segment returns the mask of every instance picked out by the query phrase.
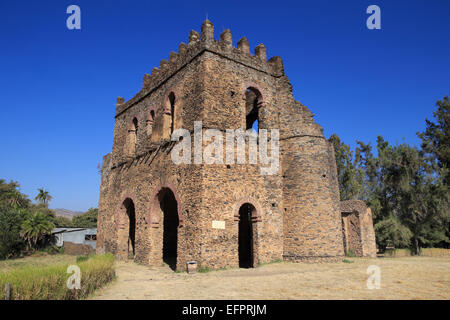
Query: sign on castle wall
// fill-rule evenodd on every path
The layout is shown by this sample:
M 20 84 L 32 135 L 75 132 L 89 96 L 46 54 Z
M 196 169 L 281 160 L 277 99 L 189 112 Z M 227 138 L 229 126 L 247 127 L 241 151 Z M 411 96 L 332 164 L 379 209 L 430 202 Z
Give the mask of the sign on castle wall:
M 212 220 L 212 228 L 215 229 L 225 229 L 225 221 L 218 221 L 214 220 L 213 222 Z

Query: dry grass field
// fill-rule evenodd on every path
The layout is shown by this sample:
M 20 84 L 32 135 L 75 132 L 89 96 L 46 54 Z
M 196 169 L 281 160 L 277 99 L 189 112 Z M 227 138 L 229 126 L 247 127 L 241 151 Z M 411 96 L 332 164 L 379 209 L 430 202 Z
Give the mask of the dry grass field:
M 112 281 L 115 277 L 114 264 L 114 256 L 111 254 L 87 256 L 78 257 L 60 254 L 50 255 L 40 253 L 36 253 L 31 256 L 22 258 L 0 261 L 0 287 L 3 295 L 3 287 L 5 291 L 5 299 L 20 300 L 61 300 L 84 299 L 90 295 L 97 289 Z M 68 287 L 68 280 L 76 281 L 71 277 L 76 277 L 77 270 L 81 276 L 80 288 L 75 289 Z M 69 269 L 70 266 L 77 265 L 79 269 Z
M 93 299 L 446 299 L 450 299 L 450 257 L 402 257 L 398 258 L 379 258 L 375 259 L 359 258 L 347 258 L 351 263 L 333 263 L 313 264 L 281 262 L 264 265 L 254 269 L 229 269 L 191 275 L 184 273 L 174 273 L 167 267 L 148 267 L 129 262 L 120 262 L 116 264 L 117 279 L 94 294 Z M 381 288 L 369 290 L 366 284 L 368 276 L 366 270 L 369 265 L 378 265 L 381 270 Z
M 0 260 L 0 271 L 6 272 L 15 269 L 19 267 L 41 267 L 57 265 L 71 264 L 75 264 L 76 260 L 76 256 L 61 254 L 50 255 L 45 253 L 38 253 L 22 258 L 11 259 L 7 260 Z

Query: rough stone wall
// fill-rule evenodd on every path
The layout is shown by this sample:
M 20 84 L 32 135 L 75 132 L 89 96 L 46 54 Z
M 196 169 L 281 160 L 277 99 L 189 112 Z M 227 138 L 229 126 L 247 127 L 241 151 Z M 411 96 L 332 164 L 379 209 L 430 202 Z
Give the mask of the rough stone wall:
M 157 200 L 157 192 L 166 187 L 171 189 L 177 198 L 177 203 L 182 221 L 178 234 L 178 261 L 180 266 L 184 266 L 185 262 L 191 260 L 200 261 L 199 248 L 201 234 L 199 230 L 200 219 L 197 208 L 201 206 L 201 191 L 202 185 L 200 168 L 188 168 L 183 165 L 174 165 L 168 156 L 171 144 L 165 145 L 145 156 L 111 170 L 108 180 L 102 178 L 102 184 L 106 184 L 108 189 L 103 192 L 99 206 L 99 227 L 97 244 L 102 250 L 119 254 L 117 246 L 118 234 L 120 229 L 126 228 L 127 218 L 125 209 L 120 206 L 126 198 L 132 199 L 135 207 L 136 221 L 135 260 L 144 264 L 158 265 L 162 264 L 162 234 L 163 228 L 161 212 Z M 124 259 L 126 254 L 119 257 Z
M 201 104 L 200 85 L 197 80 L 198 70 L 201 60 L 197 59 L 138 101 L 128 109 L 124 110 L 120 98 L 118 102 L 114 135 L 113 152 L 104 157 L 99 205 L 98 252 L 106 251 L 116 253 L 121 259 L 126 257 L 118 251 L 118 238 L 121 229 L 126 229 L 127 217 L 122 204 L 126 198 L 132 199 L 135 207 L 136 220 L 135 261 L 147 264 L 160 265 L 162 261 L 162 217 L 156 200 L 158 191 L 164 187 L 169 187 L 179 199 L 178 204 L 183 221 L 178 234 L 178 263 L 182 268 L 187 260 L 200 260 L 201 233 L 199 227 L 198 209 L 201 205 L 201 194 L 202 190 L 201 167 L 197 166 L 175 165 L 170 158 L 170 151 L 175 143 L 163 138 L 164 129 L 162 125 L 165 110 L 165 94 L 174 88 L 177 93 L 177 114 L 182 114 L 178 119 L 175 115 L 176 127 L 181 127 L 181 118 L 190 126 L 189 119 L 199 111 L 194 107 Z M 134 157 L 127 157 L 126 149 L 128 129 L 133 117 L 137 117 L 139 124 L 137 135 L 136 151 Z M 155 110 L 155 117 L 151 131 L 142 129 L 147 125 L 147 117 L 151 110 Z
M 329 143 L 324 138 L 309 136 L 288 138 L 281 141 L 283 156 L 283 195 L 285 228 L 284 229 L 284 257 L 290 260 L 313 261 L 334 260 L 339 257 L 343 256 L 343 245 L 339 210 L 337 206 L 339 193 L 334 185 L 336 179 L 335 168 L 330 164 L 333 159 Z
M 376 257 L 377 253 L 375 233 L 373 225 L 372 213 L 370 208 L 368 208 L 360 221 L 361 227 L 362 239 L 363 255 L 369 257 Z
M 283 239 L 282 238 L 283 222 L 281 209 L 282 199 L 280 175 L 260 175 L 260 165 L 240 164 L 205 165 L 203 169 L 203 195 L 204 239 L 202 257 L 206 264 L 215 267 L 221 267 L 238 264 L 238 219 L 236 219 L 240 206 L 246 201 L 257 207 L 257 213 L 261 220 L 253 223 L 254 239 L 255 264 L 267 262 L 282 258 Z M 226 59 L 208 51 L 205 55 L 204 92 L 205 99 L 203 107 L 204 113 L 202 117 L 204 128 L 215 128 L 223 131 L 230 129 L 245 128 L 246 104 L 244 93 L 248 86 L 257 84 L 260 91 L 264 93 L 264 102 L 260 108 L 259 128 L 279 128 L 276 107 L 276 93 L 274 89 L 276 78 L 265 72 L 246 67 L 230 59 Z M 211 220 L 225 220 L 227 228 L 223 230 L 217 230 L 211 229 Z M 220 210 L 215 209 L 219 206 Z
M 336 260 L 343 255 L 343 247 L 339 205 L 339 194 L 334 150 L 329 142 L 324 138 L 321 127 L 313 121 L 313 115 L 306 106 L 294 100 L 292 96 L 292 88 L 288 78 L 284 76 L 279 79 L 277 89 L 277 99 L 280 116 L 281 139 L 280 144 L 282 155 L 283 198 L 284 208 L 284 259 L 299 261 L 323 261 Z
M 112 252 L 124 260 L 127 256 L 125 246 L 128 218 L 123 204 L 125 199 L 131 199 L 134 203 L 136 219 L 135 252 L 134 259 L 144 264 L 157 265 L 162 264 L 163 218 L 158 196 L 161 190 L 171 189 L 177 199 L 179 219 L 177 269 L 185 269 L 186 261 L 195 260 L 202 266 L 213 268 L 238 266 L 238 239 L 239 207 L 248 202 L 256 209 L 252 212 L 254 265 L 282 258 L 292 260 L 328 260 L 343 256 L 343 245 L 334 154 L 331 146 L 324 138 L 320 127 L 314 122 L 312 113 L 292 97 L 292 89 L 279 56 L 267 61 L 265 45 L 256 46 L 254 55 L 250 54 L 248 41 L 244 38 L 239 41 L 237 48 L 233 47 L 231 31 L 227 30 L 222 33 L 219 41 L 215 40 L 212 23 L 204 21 L 201 35 L 193 30 L 189 35 L 189 44 L 181 43 L 177 53 L 171 52 L 168 61 L 162 60 L 159 68 L 154 68 L 151 75 L 145 75 L 142 89 L 129 102 L 119 97 L 117 101 L 112 152 L 103 159 L 98 221 L 97 252 Z M 189 130 L 194 142 L 194 121 L 202 121 L 204 131 L 210 128 L 220 130 L 245 128 L 248 105 L 245 97 L 248 87 L 258 93 L 259 128 L 280 129 L 280 169 L 276 175 L 261 175 L 259 164 L 203 164 L 177 165 L 171 160 L 170 151 L 182 142 L 170 142 L 171 120 L 174 129 L 183 128 Z M 175 109 L 171 113 L 170 93 L 175 95 Z M 225 228 L 212 228 L 213 221 L 224 223 Z
M 356 212 L 347 213 L 343 212 L 342 215 L 343 236 L 344 250 L 347 255 L 363 256 L 362 242 L 361 233 L 361 229 L 359 217 L 358 213 Z
M 363 200 L 349 200 L 347 201 L 341 201 L 340 206 L 342 214 L 342 222 L 344 239 L 344 247 L 347 254 L 351 249 L 355 255 L 355 256 L 376 257 L 376 247 L 375 234 L 373 226 L 372 214 L 371 209 L 367 207 Z

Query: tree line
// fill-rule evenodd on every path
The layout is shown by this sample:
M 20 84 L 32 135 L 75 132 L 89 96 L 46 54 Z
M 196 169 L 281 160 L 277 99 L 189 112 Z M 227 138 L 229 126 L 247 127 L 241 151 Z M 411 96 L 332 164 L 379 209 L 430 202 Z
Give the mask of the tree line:
M 50 246 L 49 237 L 55 227 L 74 227 L 95 228 L 97 225 L 97 209 L 91 208 L 86 213 L 76 216 L 71 220 L 67 218 L 56 216 L 54 211 L 48 208 L 49 203 L 53 198 L 45 188 L 39 188 L 35 199 L 37 203 L 33 203 L 26 195 L 20 192 L 20 185 L 16 182 L 12 181 L 8 183 L 3 179 L 0 179 L 0 260 L 17 256 Z
M 449 198 L 450 164 L 449 99 L 446 95 L 442 100 L 438 100 L 436 104 L 437 109 L 433 112 L 434 120 L 425 119 L 425 131 L 416 133 L 422 142 L 419 147 L 403 143 L 392 145 L 381 136 L 377 137 L 375 151 L 370 144 L 356 140 L 357 147 L 353 150 L 339 138 L 337 134 L 330 135 L 329 141 L 334 145 L 341 200 L 350 200 L 357 199 L 364 200 L 371 209 L 373 214 L 377 245 L 382 250 L 388 246 L 399 248 L 410 248 L 413 253 L 419 255 L 421 247 L 450 247 L 450 213 Z

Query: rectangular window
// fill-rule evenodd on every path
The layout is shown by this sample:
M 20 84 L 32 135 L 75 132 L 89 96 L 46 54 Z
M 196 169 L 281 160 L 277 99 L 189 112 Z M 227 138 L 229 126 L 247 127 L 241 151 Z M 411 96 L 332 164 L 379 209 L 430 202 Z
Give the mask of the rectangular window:
M 88 241 L 96 241 L 96 235 L 85 235 L 85 240 Z

